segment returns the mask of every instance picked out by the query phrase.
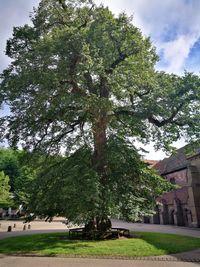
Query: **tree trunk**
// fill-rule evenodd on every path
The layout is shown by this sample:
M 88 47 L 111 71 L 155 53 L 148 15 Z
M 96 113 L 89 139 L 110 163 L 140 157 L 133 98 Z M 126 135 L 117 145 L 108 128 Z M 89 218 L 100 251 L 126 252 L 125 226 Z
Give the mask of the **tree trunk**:
M 98 174 L 103 178 L 103 177 L 106 173 L 106 165 L 105 152 L 107 140 L 106 134 L 107 122 L 107 118 L 106 113 L 105 115 L 101 115 L 101 116 L 99 119 L 95 124 L 93 128 L 94 144 L 94 150 L 93 159 L 93 163 Z
M 106 107 L 100 105 L 98 112 L 98 117 L 94 118 L 93 127 L 94 152 L 93 157 L 93 165 L 95 169 L 99 176 L 101 186 L 101 190 L 100 195 L 101 203 L 99 213 L 94 215 L 95 216 L 91 220 L 87 225 L 88 229 L 101 231 L 103 237 L 105 232 L 106 233 L 108 229 L 111 229 L 111 222 L 108 217 L 107 200 L 108 202 L 106 191 L 107 193 L 107 178 L 106 149 L 107 139 L 106 132 L 108 124 L 108 111 Z M 106 86 L 106 80 L 103 78 L 101 78 L 100 91 L 100 99 L 108 99 L 109 95 L 109 92 Z
M 102 218 L 103 217 L 105 217 L 107 212 L 106 211 L 106 185 L 107 181 L 106 166 L 106 144 L 107 140 L 106 135 L 107 122 L 107 118 L 106 114 L 102 115 L 96 123 L 93 130 L 94 140 L 94 148 L 93 161 L 93 165 L 95 168 L 99 176 L 101 187 L 102 188 L 100 197 L 102 202 L 101 209 Z

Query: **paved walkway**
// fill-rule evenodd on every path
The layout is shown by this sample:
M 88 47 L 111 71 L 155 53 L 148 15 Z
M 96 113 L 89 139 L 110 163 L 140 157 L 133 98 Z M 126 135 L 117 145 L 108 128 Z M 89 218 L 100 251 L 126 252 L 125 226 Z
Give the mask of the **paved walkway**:
M 6 257 L 0 257 L 0 267 L 28 267 L 26 266 L 33 267 L 37 266 L 48 267 L 95 267 L 151 267 L 198 267 L 200 263 L 182 262 L 176 261 L 176 262 L 164 261 L 160 261 L 138 260 L 125 260 L 107 259 L 103 259 L 69 258 L 63 258 L 41 257 Z
M 35 234 L 39 233 L 60 232 L 64 232 L 68 230 L 68 229 L 65 224 L 63 224 L 60 219 L 60 221 L 54 221 L 50 223 L 49 222 L 41 221 L 35 221 L 30 223 L 31 227 L 31 230 L 29 230 L 23 231 L 24 224 L 20 221 L 0 221 L 1 226 L 0 229 L 0 239 L 1 239 L 12 236 L 27 235 Z M 119 220 L 112 220 L 113 227 L 116 227 L 127 228 L 133 231 L 138 232 L 154 232 L 169 233 L 183 235 L 188 236 L 199 237 L 200 239 L 200 228 L 195 228 L 181 227 L 170 225 L 160 225 L 150 224 L 134 223 L 130 223 Z M 12 232 L 7 232 L 8 226 L 12 226 Z M 16 228 L 13 228 L 14 224 L 16 224 Z M 28 228 L 28 224 L 26 224 L 26 229 Z
M 59 221 L 54 221 L 50 223 L 49 222 L 41 221 L 34 221 L 30 223 L 25 224 L 21 221 L 8 221 L 2 220 L 4 221 L 0 221 L 0 226 L 1 224 L 0 231 L 0 239 L 5 239 L 3 238 L 10 237 L 24 235 L 29 235 L 43 233 L 60 232 L 64 232 L 68 230 L 68 229 L 65 224 L 63 224 L 61 220 Z M 7 232 L 8 226 L 11 226 L 12 228 L 12 232 Z M 28 225 L 30 225 L 31 229 L 28 229 Z M 26 230 L 23 230 L 24 226 L 26 226 Z M 15 224 L 15 228 L 14 226 Z
M 164 225 L 152 224 L 134 223 L 130 223 L 118 220 L 113 220 L 112 223 L 113 223 L 113 227 L 117 227 L 127 228 L 133 231 L 140 232 L 151 232 L 170 233 L 175 234 L 188 236 L 199 237 L 200 239 L 200 228 L 193 228 L 183 227 L 171 225 Z

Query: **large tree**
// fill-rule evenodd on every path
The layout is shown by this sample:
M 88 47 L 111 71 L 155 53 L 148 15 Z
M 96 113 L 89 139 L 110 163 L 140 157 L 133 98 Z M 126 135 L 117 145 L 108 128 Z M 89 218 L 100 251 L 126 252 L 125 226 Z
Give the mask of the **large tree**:
M 163 181 L 145 167 L 131 142 L 137 140 L 145 142 L 153 140 L 167 148 L 171 142 L 183 135 L 189 137 L 198 137 L 199 129 L 199 83 L 199 77 L 188 73 L 181 77 L 154 71 L 154 67 L 158 58 L 149 38 L 143 37 L 140 31 L 132 24 L 132 20 L 123 13 L 116 17 L 104 6 L 96 6 L 89 0 L 42 0 L 39 6 L 32 14 L 32 26 L 14 27 L 13 37 L 8 40 L 6 53 L 13 61 L 1 76 L 1 99 L 10 106 L 11 114 L 1 119 L 2 138 L 6 136 L 12 146 L 20 145 L 29 150 L 44 152 L 50 155 L 63 154 L 67 157 L 63 164 L 54 164 L 62 167 L 59 172 L 55 166 L 47 171 L 41 170 L 40 181 L 36 187 L 38 194 L 36 199 L 31 202 L 38 213 L 48 215 L 62 214 L 73 220 L 86 221 L 94 217 L 97 222 L 105 220 L 113 212 L 127 218 L 136 219 L 153 209 L 152 201 L 164 188 Z M 37 200 L 43 200 L 41 205 Z

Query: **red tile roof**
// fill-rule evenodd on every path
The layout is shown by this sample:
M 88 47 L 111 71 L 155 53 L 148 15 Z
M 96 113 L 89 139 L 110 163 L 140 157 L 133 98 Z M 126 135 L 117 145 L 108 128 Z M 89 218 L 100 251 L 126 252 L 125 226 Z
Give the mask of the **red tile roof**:
M 159 162 L 158 160 L 144 160 L 144 162 L 151 166 L 153 166 Z

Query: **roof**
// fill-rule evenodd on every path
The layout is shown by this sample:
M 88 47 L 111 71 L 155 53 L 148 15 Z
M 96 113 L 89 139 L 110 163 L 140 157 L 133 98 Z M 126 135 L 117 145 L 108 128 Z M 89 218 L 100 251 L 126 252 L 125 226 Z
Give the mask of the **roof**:
M 178 171 L 185 169 L 186 169 L 191 160 L 192 160 L 196 157 L 200 157 L 200 140 L 199 142 L 195 142 L 192 144 L 185 145 L 184 147 L 177 149 L 175 153 L 174 153 L 169 157 L 159 161 L 157 160 L 144 160 L 144 162 L 158 171 L 160 175 L 164 175 Z
M 158 160 L 144 160 L 144 162 L 151 166 L 153 166 L 159 162 Z
M 163 175 L 177 171 L 187 168 L 188 164 L 188 159 L 192 156 L 188 157 L 188 150 L 191 146 L 192 145 L 187 145 L 179 149 L 173 154 L 168 158 L 166 158 L 158 162 L 154 165 L 154 168 L 158 170 L 160 175 Z M 199 154 L 200 150 L 199 148 L 195 148 L 193 154 L 194 155 L 195 155 Z

